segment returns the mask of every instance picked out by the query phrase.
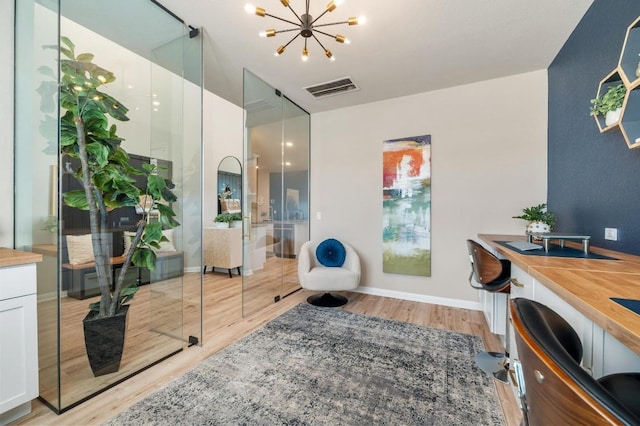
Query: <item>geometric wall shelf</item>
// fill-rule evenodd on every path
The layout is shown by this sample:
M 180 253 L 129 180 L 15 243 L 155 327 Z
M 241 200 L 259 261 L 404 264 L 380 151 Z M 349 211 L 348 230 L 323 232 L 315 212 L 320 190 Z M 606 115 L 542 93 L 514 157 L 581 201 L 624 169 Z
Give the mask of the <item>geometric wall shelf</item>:
M 598 90 L 596 97 L 600 97 L 600 96 L 608 91 L 612 87 L 617 86 L 622 83 L 623 84 L 618 67 L 611 72 L 601 81 L 599 85 Z M 605 132 L 618 127 L 620 121 L 619 120 L 614 123 L 607 126 L 605 122 L 605 117 L 599 114 L 593 116 L 601 133 Z
M 617 67 L 600 82 L 597 96 L 607 91 L 611 87 L 622 83 L 627 89 L 618 122 L 607 126 L 603 116 L 594 116 L 600 132 L 604 132 L 619 127 L 627 145 L 631 149 L 640 147 L 640 16 L 632 24 L 628 27 Z

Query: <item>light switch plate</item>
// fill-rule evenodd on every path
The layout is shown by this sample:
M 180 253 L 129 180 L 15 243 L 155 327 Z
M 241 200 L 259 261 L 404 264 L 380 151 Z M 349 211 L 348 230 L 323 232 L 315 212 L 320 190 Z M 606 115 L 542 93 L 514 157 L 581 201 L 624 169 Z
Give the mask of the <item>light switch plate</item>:
M 604 235 L 605 240 L 616 241 L 618 241 L 618 229 L 616 228 L 605 228 L 605 237 Z

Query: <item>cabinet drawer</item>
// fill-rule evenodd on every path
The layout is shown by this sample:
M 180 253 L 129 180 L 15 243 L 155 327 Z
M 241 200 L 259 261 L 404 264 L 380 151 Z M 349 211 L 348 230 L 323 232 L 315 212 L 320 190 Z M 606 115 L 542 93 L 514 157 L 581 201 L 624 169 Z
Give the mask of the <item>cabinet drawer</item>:
M 35 264 L 27 264 L 29 265 L 24 265 L 0 268 L 0 300 L 8 299 L 36 293 L 36 268 Z
M 512 282 L 510 288 L 511 298 L 521 298 L 534 299 L 534 281 L 532 277 L 527 273 L 517 266 L 512 263 L 511 268 L 511 272 Z

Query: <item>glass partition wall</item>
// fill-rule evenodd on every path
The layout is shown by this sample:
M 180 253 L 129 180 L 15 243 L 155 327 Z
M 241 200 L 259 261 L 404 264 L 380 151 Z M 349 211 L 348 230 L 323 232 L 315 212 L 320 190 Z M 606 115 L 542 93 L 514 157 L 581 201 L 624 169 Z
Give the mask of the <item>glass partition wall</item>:
M 80 0 L 16 0 L 15 248 L 42 253 L 44 260 L 38 266 L 38 335 L 40 398 L 56 412 L 62 412 L 148 367 L 159 362 L 201 339 L 201 163 L 201 38 L 189 36 L 189 28 L 149 1 L 114 0 L 109 2 L 88 2 Z M 60 138 L 66 133 L 59 123 L 67 110 L 61 107 L 60 82 L 66 72 L 59 66 L 70 54 L 84 63 L 92 63 L 113 73 L 116 80 L 100 86 L 102 92 L 114 100 L 113 108 L 126 107 L 128 120 L 119 121 L 108 117 L 104 129 L 117 125 L 116 135 L 122 138 L 121 146 L 129 155 L 128 163 L 138 169 L 154 165 L 158 176 L 173 181 L 176 200 L 170 204 L 180 225 L 162 231 L 167 240 L 154 249 L 157 257 L 153 269 L 129 267 L 124 282 L 124 287 L 137 285 L 138 291 L 128 305 L 121 359 L 98 365 L 117 345 L 113 341 L 89 361 L 91 335 L 85 320 L 89 312 L 89 304 L 100 300 L 99 280 L 91 240 L 89 212 L 63 204 L 63 194 L 83 188 L 78 179 L 79 159 L 71 155 L 61 155 L 61 149 L 68 141 Z M 138 206 L 109 209 L 102 237 L 108 252 L 111 291 L 125 261 L 123 256 L 140 219 L 146 215 L 149 222 L 162 222 L 162 209 L 148 209 L 142 201 Z M 131 183 L 143 190 L 147 178 L 133 174 Z M 98 114 L 84 116 L 84 120 L 105 120 Z
M 277 301 L 300 288 L 297 271 L 297 258 L 300 247 L 309 237 L 309 146 L 310 118 L 309 114 L 272 87 L 245 69 L 244 80 L 244 105 L 245 131 L 244 158 L 245 166 L 243 202 L 250 214 L 245 215 L 243 294 L 243 315 L 251 314 Z

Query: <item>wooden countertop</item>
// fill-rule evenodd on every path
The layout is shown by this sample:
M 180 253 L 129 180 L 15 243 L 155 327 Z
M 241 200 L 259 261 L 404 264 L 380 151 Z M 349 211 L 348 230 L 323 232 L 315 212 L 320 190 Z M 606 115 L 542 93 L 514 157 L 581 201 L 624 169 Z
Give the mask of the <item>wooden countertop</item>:
M 0 267 L 6 267 L 15 266 L 32 263 L 38 262 L 42 262 L 42 255 L 35 253 L 21 251 L 7 248 L 0 247 Z
M 565 258 L 523 255 L 509 249 L 497 243 L 497 241 L 511 241 L 525 238 L 524 236 L 479 234 L 479 238 L 488 244 L 506 258 L 510 260 L 583 314 L 635 352 L 640 355 L 640 315 L 610 300 L 610 297 L 640 299 L 640 257 L 592 247 L 591 251 L 612 257 L 617 260 Z

